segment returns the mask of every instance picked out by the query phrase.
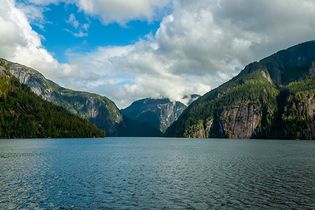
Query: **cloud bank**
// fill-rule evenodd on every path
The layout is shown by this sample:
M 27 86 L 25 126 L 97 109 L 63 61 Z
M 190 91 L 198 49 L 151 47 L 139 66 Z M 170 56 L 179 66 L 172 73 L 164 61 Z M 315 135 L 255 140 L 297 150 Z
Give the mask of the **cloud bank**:
M 1 40 L 0 56 L 34 67 L 50 78 L 68 87 L 95 92 L 107 96 L 115 101 L 120 107 L 124 107 L 134 100 L 146 97 L 169 97 L 174 100 L 179 100 L 185 95 L 193 93 L 202 94 L 226 81 L 238 73 L 246 64 L 264 57 L 276 51 L 301 42 L 314 39 L 315 17 L 315 1 L 309 0 L 198 0 L 193 1 L 187 0 L 160 1 L 150 0 L 123 1 L 117 0 L 105 0 L 77 1 L 78 8 L 88 15 L 98 18 L 105 24 L 112 22 L 123 24 L 135 19 L 143 19 L 149 21 L 165 6 L 171 4 L 172 8 L 171 14 L 164 17 L 157 32 L 146 37 L 131 45 L 118 47 L 114 46 L 100 46 L 93 51 L 81 53 L 69 50 L 67 64 L 60 64 L 41 44 L 40 35 L 33 31 L 23 10 L 17 8 L 13 0 L 5 0 L 5 4 L 0 8 L 0 27 L 7 30 L 0 30 Z M 51 0 L 31 0 L 38 5 L 44 5 L 60 2 Z

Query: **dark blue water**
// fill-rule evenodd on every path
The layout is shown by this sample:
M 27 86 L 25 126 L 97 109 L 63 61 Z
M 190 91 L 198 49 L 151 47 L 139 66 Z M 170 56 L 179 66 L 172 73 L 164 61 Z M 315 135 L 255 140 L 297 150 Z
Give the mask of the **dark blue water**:
M 299 141 L 242 141 L 220 140 L 202 140 L 118 138 L 109 138 L 102 140 L 92 139 L 70 140 L 0 140 L 0 209 L 34 209 L 38 208 L 47 209 L 184 209 L 267 208 L 287 209 L 292 208 L 302 209 L 315 208 L 315 142 Z

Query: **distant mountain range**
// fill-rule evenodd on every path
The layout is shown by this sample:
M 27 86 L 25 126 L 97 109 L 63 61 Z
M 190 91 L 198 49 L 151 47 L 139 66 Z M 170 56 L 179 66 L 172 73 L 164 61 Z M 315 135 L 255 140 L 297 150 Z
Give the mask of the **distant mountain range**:
M 310 41 L 279 52 L 258 62 L 251 63 L 237 76 L 231 80 L 201 97 L 189 106 L 183 113 L 175 123 L 170 126 L 166 132 L 166 136 L 179 137 L 208 138 L 208 137 L 237 138 L 292 139 L 315 139 L 315 41 Z
M 72 114 L 63 108 L 55 105 L 42 99 L 31 91 L 30 88 L 20 83 L 9 71 L 8 63 L 0 59 L 0 138 L 57 138 L 66 137 L 70 138 L 77 137 L 104 137 L 104 132 L 98 129 L 93 125 L 82 119 Z
M 315 139 L 315 41 L 309 41 L 279 52 L 260 61 L 249 64 L 240 74 L 224 84 L 202 96 L 194 95 L 184 97 L 183 101 L 188 102 L 188 107 L 183 103 L 165 98 L 159 99 L 146 98 L 135 102 L 123 110 L 119 110 L 114 102 L 103 96 L 86 92 L 76 91 L 64 88 L 47 79 L 37 71 L 25 66 L 0 59 L 1 66 L 0 77 L 1 82 L 0 93 L 0 110 L 3 114 L 0 120 L 2 136 L 11 137 L 25 136 L 54 137 L 56 133 L 56 125 L 59 129 L 59 136 L 74 136 L 72 128 L 82 129 L 80 136 L 100 136 L 102 132 L 86 122 L 88 121 L 105 132 L 107 136 L 149 136 L 158 137 L 162 136 L 177 137 L 206 138 L 214 137 L 218 138 L 306 139 Z M 73 125 L 63 124 L 57 120 L 57 116 L 62 119 L 60 112 L 69 118 Z M 51 111 L 43 114 L 42 106 L 50 107 Z M 22 128 L 25 123 L 29 123 L 30 128 L 26 130 Z M 49 119 L 48 124 L 43 123 L 44 118 Z M 21 129 L 22 135 L 18 135 L 17 129 Z M 31 105 L 22 105 L 30 101 Z M 34 106 L 37 102 L 40 106 Z M 21 84 L 27 85 L 29 89 Z

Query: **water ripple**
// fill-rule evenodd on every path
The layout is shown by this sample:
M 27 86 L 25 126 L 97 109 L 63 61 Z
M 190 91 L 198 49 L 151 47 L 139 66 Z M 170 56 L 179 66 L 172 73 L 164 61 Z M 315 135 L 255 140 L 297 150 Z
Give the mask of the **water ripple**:
M 311 142 L 279 141 L 252 141 L 198 140 L 193 141 L 165 139 L 108 139 L 103 141 L 97 140 L 48 140 L 0 141 L 0 209 L 177 209 L 262 209 L 310 209 L 315 208 L 315 143 Z

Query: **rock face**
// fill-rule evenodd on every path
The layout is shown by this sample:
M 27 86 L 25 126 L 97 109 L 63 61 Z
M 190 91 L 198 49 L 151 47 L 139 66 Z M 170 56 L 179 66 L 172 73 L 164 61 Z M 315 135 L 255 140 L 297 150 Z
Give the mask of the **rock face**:
M 310 130 L 308 137 L 309 135 L 309 139 L 314 138 L 315 134 L 315 98 L 313 95 L 313 98 L 309 99 L 307 104 L 306 109 L 308 110 L 308 114 L 310 121 L 310 127 L 309 132 Z
M 1 65 L 0 68 L 0 77 L 6 76 L 5 75 L 5 71 L 3 67 Z
M 168 99 L 154 99 L 146 98 L 148 99 L 143 99 L 135 102 L 125 109 L 121 110 L 124 115 L 129 118 L 137 121 L 146 123 L 151 125 L 155 128 L 159 130 L 164 133 L 169 126 L 179 117 L 186 108 L 187 106 L 180 102 L 173 102 Z
M 228 82 L 213 90 L 201 97 L 185 110 L 176 122 L 174 122 L 166 132 L 166 136 L 204 138 L 210 137 L 221 138 L 243 138 L 247 139 L 252 138 L 307 139 L 315 139 L 314 127 L 315 121 L 315 107 L 314 103 L 315 93 L 315 41 L 310 41 L 281 51 L 260 61 L 250 64 L 237 76 Z
M 31 68 L 18 64 L 14 63 L 1 59 L 10 69 L 10 73 L 16 77 L 22 84 L 25 84 L 30 87 L 33 92 L 47 101 L 51 102 L 68 110 L 72 113 L 82 118 L 86 119 L 98 127 L 106 132 L 106 134 L 110 136 L 117 133 L 116 127 L 123 121 L 123 117 L 119 110 L 113 102 L 107 98 L 99 95 L 85 92 L 74 91 L 69 89 L 63 88 L 51 81 L 46 79 L 42 74 Z
M 258 127 L 261 120 L 261 115 L 262 111 L 259 104 L 246 104 L 244 105 L 237 106 L 223 111 L 220 115 L 214 119 L 209 119 L 204 121 L 200 121 L 196 126 L 191 128 L 193 132 L 188 132 L 184 135 L 185 137 L 194 138 L 223 137 L 238 139 L 246 139 L 250 138 L 254 135 L 255 131 Z
M 243 138 L 247 139 L 252 137 L 253 135 L 258 126 L 261 119 L 261 111 L 262 111 L 259 104 L 244 104 L 246 105 L 242 105 L 235 107 L 234 107 L 228 110 L 224 110 L 221 114 L 220 118 L 220 122 L 222 125 L 224 133 L 221 134 L 227 136 L 230 138 L 238 138 L 243 139 Z

